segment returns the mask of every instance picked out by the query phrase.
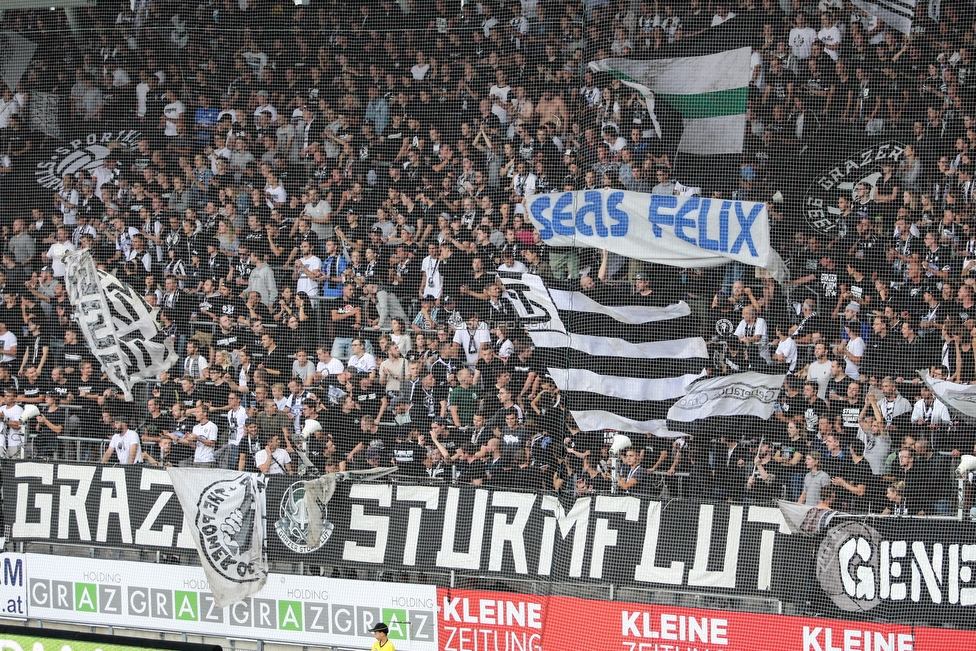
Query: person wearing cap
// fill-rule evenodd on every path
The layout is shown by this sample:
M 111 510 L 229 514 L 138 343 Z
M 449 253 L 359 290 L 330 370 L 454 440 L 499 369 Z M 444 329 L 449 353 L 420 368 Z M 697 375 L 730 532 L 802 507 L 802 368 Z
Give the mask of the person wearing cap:
M 388 637 L 389 629 L 385 623 L 379 622 L 369 630 L 374 634 L 375 640 L 371 648 L 371 651 L 395 651 L 395 647 Z

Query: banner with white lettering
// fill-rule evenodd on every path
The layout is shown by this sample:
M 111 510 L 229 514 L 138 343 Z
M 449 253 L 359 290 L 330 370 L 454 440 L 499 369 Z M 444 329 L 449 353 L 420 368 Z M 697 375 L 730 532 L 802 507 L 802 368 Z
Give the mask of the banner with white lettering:
M 846 621 L 821 617 L 803 617 L 684 607 L 670 605 L 591 600 L 565 596 L 540 596 L 508 592 L 465 590 L 438 588 L 438 640 L 441 651 L 471 651 L 487 649 L 598 649 L 608 651 L 740 651 L 918 651 L 930 649 L 970 649 L 976 642 L 976 631 L 918 625 Z M 967 621 L 956 623 L 961 627 L 970 625 Z
M 259 591 L 266 584 L 269 568 L 265 539 L 267 526 L 266 509 L 266 476 L 259 474 L 216 469 L 190 468 L 169 468 L 168 472 L 184 512 L 187 525 L 218 606 L 227 606 Z
M 788 273 L 782 260 L 770 244 L 770 225 L 768 211 L 763 203 L 702 198 L 697 196 L 652 195 L 619 190 L 588 190 L 534 195 L 526 199 L 527 213 L 547 245 L 557 247 L 589 247 L 603 249 L 634 259 L 688 268 L 716 266 L 736 261 L 752 266 L 766 268 L 778 281 L 786 280 Z
M 151 308 L 138 292 L 112 275 L 97 269 L 89 251 L 77 249 L 61 256 L 65 267 L 65 285 L 69 300 L 74 309 L 76 321 L 90 349 L 111 381 L 122 390 L 126 401 L 133 401 L 132 388 L 139 380 L 156 377 L 176 363 L 178 356 L 171 340 L 163 333 L 157 320 L 159 308 Z
M 553 494 L 471 487 L 339 482 L 332 498 L 320 511 L 320 534 L 309 540 L 304 479 L 281 475 L 267 478 L 267 555 L 276 561 L 387 572 L 424 573 L 432 577 L 475 576 L 492 581 L 582 582 L 627 587 L 773 598 L 795 603 L 797 584 L 822 601 L 820 613 L 915 619 L 950 624 L 970 615 L 976 596 L 976 523 L 956 520 L 867 516 L 858 518 L 860 529 L 831 536 L 828 543 L 793 534 L 778 506 L 696 502 L 679 499 L 664 503 L 621 495 L 597 495 L 566 501 Z M 12 540 L 136 549 L 158 549 L 177 562 L 198 554 L 167 472 L 156 468 L 116 467 L 23 461 L 2 464 L 4 522 Z M 830 527 L 846 526 L 851 520 L 835 518 Z M 672 482 L 672 496 L 681 496 L 682 487 Z

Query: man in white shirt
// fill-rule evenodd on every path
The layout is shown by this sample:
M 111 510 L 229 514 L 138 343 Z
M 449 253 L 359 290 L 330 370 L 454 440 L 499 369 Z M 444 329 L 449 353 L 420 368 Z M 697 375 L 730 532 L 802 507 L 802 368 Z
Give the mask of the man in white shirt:
M 56 231 L 56 242 L 51 245 L 44 256 L 49 259 L 54 278 L 63 278 L 65 274 L 65 267 L 61 260 L 61 256 L 68 251 L 72 251 L 77 248 L 69 239 L 69 235 L 66 229 L 59 227 Z
M 811 27 L 807 25 L 805 15 L 800 11 L 796 16 L 796 26 L 792 28 L 789 34 L 788 42 L 791 48 L 793 55 L 796 59 L 803 60 L 809 58 L 812 52 L 812 45 L 817 38 L 817 32 Z
M 822 26 L 818 33 L 817 38 L 823 45 L 825 53 L 834 61 L 838 60 L 842 38 L 842 34 L 837 21 L 835 19 L 832 12 L 826 11 L 821 14 L 821 22 Z
M 226 449 L 222 448 L 216 455 L 220 461 L 220 467 L 233 470 L 244 471 L 244 456 L 245 451 L 241 449 L 240 445 L 245 434 L 245 426 L 248 419 L 247 411 L 241 404 L 241 397 L 239 393 L 231 391 L 228 395 L 228 410 L 225 415 L 229 434 Z
M 423 260 L 421 264 L 421 278 L 420 297 L 422 300 L 425 296 L 429 296 L 435 299 L 439 299 L 443 288 L 443 279 L 440 272 L 440 249 L 436 243 L 430 243 L 428 246 L 428 255 Z
M 464 354 L 467 364 L 473 367 L 477 363 L 482 344 L 491 342 L 490 332 L 486 325 L 481 324 L 477 314 L 472 312 L 467 315 L 467 327 L 456 330 L 453 339 L 456 353 L 460 351 Z
M 881 389 L 882 395 L 876 402 L 882 422 L 882 426 L 888 432 L 899 431 L 899 425 L 906 424 L 901 417 L 912 412 L 913 406 L 908 400 L 898 393 L 896 383 L 889 375 L 882 379 Z
M 330 375 L 336 376 L 343 372 L 344 366 L 341 360 L 332 357 L 331 352 L 328 347 L 319 347 L 316 352 L 317 354 L 317 361 L 315 374 L 312 381 L 318 381 Z
M 710 26 L 713 27 L 718 26 L 731 19 L 737 16 L 735 13 L 730 11 L 727 3 L 721 3 L 716 6 L 716 12 L 711 21 Z
M 827 348 L 825 344 L 819 342 L 814 345 L 814 360 L 808 365 L 806 373 L 807 381 L 816 382 L 818 386 L 818 397 L 822 399 L 826 399 L 826 393 L 828 384 L 831 377 L 831 363 L 827 353 Z
M 17 402 L 17 392 L 13 389 L 6 389 L 4 396 L 4 403 L 0 407 L 0 417 L 6 425 L 5 432 L 0 434 L 0 458 L 15 458 L 19 455 L 23 442 L 21 419 L 24 410 Z
M 501 70 L 496 70 L 496 84 L 491 86 L 489 90 L 489 98 L 493 103 L 491 109 L 492 113 L 497 116 L 502 125 L 507 125 L 509 120 L 508 111 L 508 96 L 512 89 L 510 85 L 506 82 L 505 72 Z
M 4 322 L 0 322 L 0 363 L 5 364 L 9 364 L 15 361 L 17 356 L 17 349 L 18 341 L 16 335 L 8 330 Z
M 166 91 L 165 96 L 167 103 L 164 107 L 161 122 L 165 137 L 172 138 L 183 136 L 183 116 L 186 111 L 185 105 L 177 98 L 174 91 L 170 89 Z
M 375 356 L 367 351 L 361 339 L 355 339 L 352 343 L 352 353 L 346 366 L 356 368 L 359 373 L 375 375 L 377 368 L 377 364 Z
M 128 418 L 123 414 L 119 414 L 114 417 L 114 433 L 111 439 L 109 446 L 105 451 L 101 459 L 102 464 L 108 463 L 113 453 L 115 454 L 119 465 L 131 465 L 143 462 L 140 438 L 136 432 L 128 427 Z
M 215 467 L 215 446 L 218 439 L 218 429 L 216 424 L 209 420 L 209 408 L 205 405 L 201 405 L 195 412 L 197 422 L 192 431 L 185 439 L 196 444 L 192 465 L 196 467 Z
M 734 332 L 734 336 L 738 339 L 745 350 L 749 364 L 753 366 L 761 362 L 770 363 L 768 344 L 768 331 L 765 319 L 758 316 L 755 307 L 747 306 L 742 311 L 743 316 Z
M 784 326 L 776 326 L 776 330 L 778 341 L 775 351 L 772 356 L 773 361 L 785 365 L 788 374 L 792 374 L 795 370 L 798 356 L 798 348 L 796 342 L 789 336 L 788 329 Z
M 291 460 L 290 456 L 286 450 L 280 447 L 280 437 L 277 435 L 273 435 L 266 445 L 255 453 L 255 463 L 261 473 L 268 474 L 278 474 L 291 473 Z
M 861 336 L 861 324 L 859 320 L 854 319 L 846 322 L 845 329 L 849 338 L 847 341 L 843 341 L 835 350 L 835 354 L 845 359 L 845 372 L 847 376 L 855 380 L 860 380 L 860 373 L 859 369 L 866 348 L 866 344 Z
M 319 290 L 319 282 L 323 279 L 324 275 L 321 270 L 322 262 L 312 251 L 312 242 L 305 240 L 300 243 L 301 257 L 295 262 L 293 276 L 293 280 L 297 280 L 296 292 L 304 292 L 310 297 L 317 297 Z

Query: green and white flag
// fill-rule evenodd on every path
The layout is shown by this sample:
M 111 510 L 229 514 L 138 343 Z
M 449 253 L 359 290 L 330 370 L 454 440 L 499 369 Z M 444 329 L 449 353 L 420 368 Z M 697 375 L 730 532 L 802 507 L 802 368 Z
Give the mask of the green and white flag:
M 595 71 L 606 71 L 643 95 L 651 115 L 655 130 L 661 135 L 661 129 L 654 113 L 654 99 L 666 101 L 683 117 L 684 128 L 677 151 L 703 155 L 742 153 L 746 123 L 746 105 L 750 75 L 751 48 L 744 47 L 708 55 L 666 59 L 638 60 L 615 58 L 591 62 L 590 67 Z

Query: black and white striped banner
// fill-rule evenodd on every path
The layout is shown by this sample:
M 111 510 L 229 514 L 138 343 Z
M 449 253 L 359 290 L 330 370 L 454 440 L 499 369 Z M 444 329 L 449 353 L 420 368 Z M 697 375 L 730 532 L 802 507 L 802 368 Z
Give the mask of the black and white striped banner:
M 673 402 L 686 394 L 689 385 L 702 375 L 708 356 L 704 339 L 690 335 L 698 331 L 689 307 L 684 302 L 662 307 L 630 305 L 605 305 L 581 292 L 547 289 L 539 276 L 524 274 L 502 278 L 511 301 L 524 324 L 535 347 L 534 355 L 548 370 L 579 427 L 584 430 L 614 429 L 623 431 L 648 432 L 664 428 L 662 420 Z
M 895 29 L 904 34 L 910 34 L 915 14 L 917 0 L 852 0 L 853 4 L 860 10 L 876 16 Z

